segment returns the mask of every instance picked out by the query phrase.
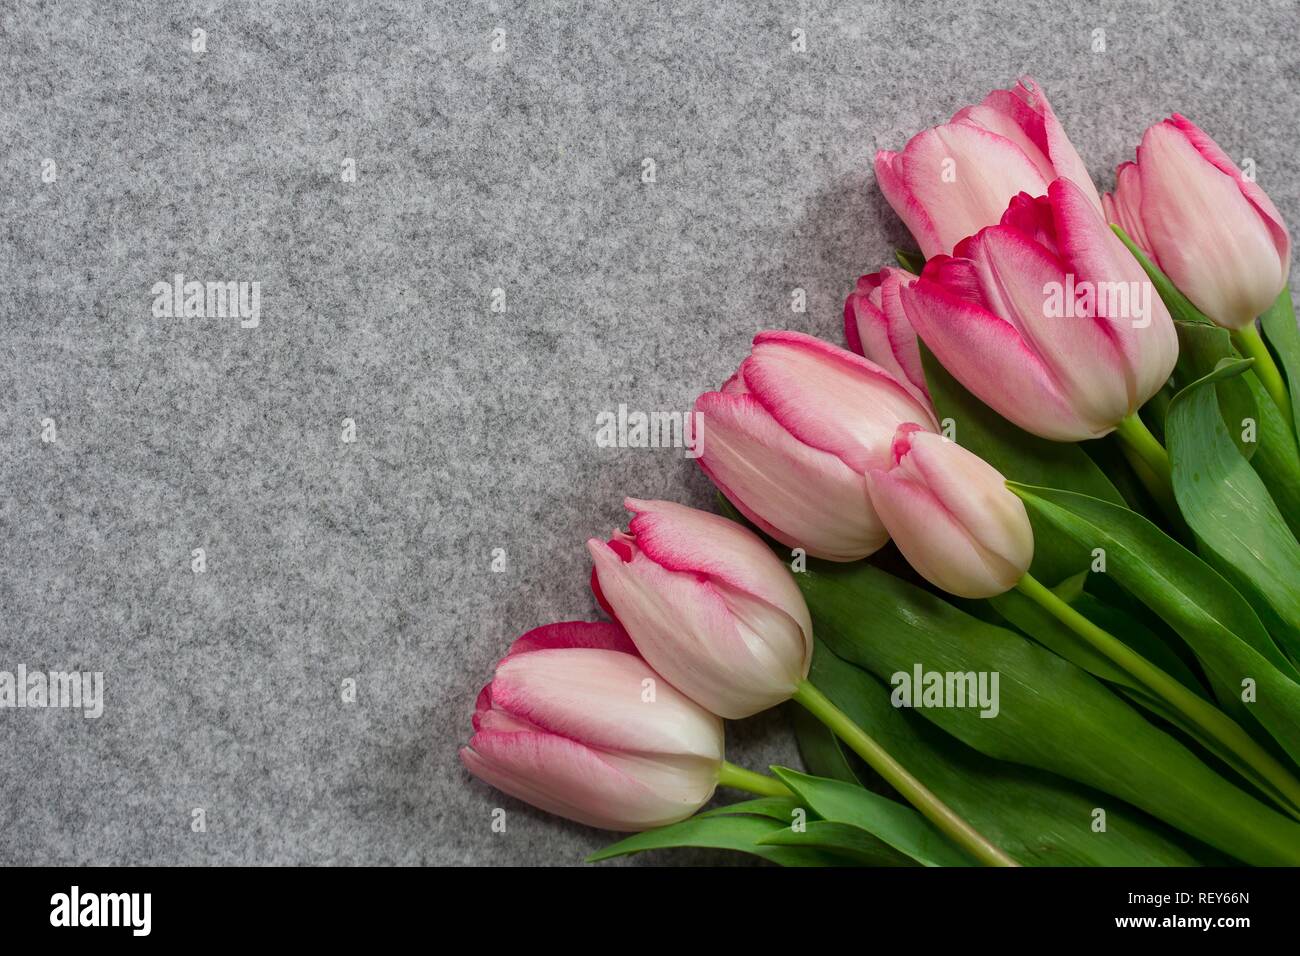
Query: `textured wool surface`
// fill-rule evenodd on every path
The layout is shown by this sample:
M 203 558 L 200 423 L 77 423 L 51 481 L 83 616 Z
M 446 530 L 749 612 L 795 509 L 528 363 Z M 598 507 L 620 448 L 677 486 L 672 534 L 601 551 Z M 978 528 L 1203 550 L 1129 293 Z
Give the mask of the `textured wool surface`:
M 624 523 L 623 494 L 709 504 L 711 487 L 680 449 L 598 448 L 595 419 L 602 410 L 681 410 L 728 375 L 760 328 L 798 328 L 841 341 L 842 299 L 859 273 L 876 269 L 908 238 L 875 187 L 870 158 L 1028 71 L 1040 81 L 1102 189 L 1148 124 L 1177 109 L 1197 121 L 1257 177 L 1290 222 L 1300 221 L 1296 4 L 867 2 L 711 3 L 8 4 L 0 17 L 3 332 L 0 369 L 0 668 L 103 671 L 104 715 L 90 720 L 65 710 L 0 709 L 0 863 L 575 863 L 610 837 L 536 812 L 470 778 L 456 758 L 478 690 L 517 633 L 553 620 L 597 617 L 582 541 Z M 186 279 L 260 282 L 260 322 L 154 316 L 154 283 Z M 750 767 L 799 761 L 783 714 L 729 725 L 729 756 Z M 741 862 L 728 854 L 682 851 L 636 862 Z M 506 809 L 506 833 L 491 829 L 496 807 Z

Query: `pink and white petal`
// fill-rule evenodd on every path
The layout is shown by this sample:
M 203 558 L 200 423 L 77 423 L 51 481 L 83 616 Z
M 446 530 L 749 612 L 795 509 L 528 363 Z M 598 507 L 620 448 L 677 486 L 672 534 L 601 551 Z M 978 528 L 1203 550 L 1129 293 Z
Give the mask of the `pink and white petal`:
M 619 651 L 636 655 L 635 646 L 618 623 L 603 622 L 569 621 L 553 623 L 535 628 L 518 637 L 508 651 L 507 656 L 542 650 L 562 648 L 593 648 Z
M 1159 254 L 1161 267 L 1196 306 L 1220 324 L 1233 329 L 1245 327 L 1272 304 L 1288 271 L 1281 261 L 1272 229 L 1258 214 L 1257 207 L 1242 194 L 1235 179 L 1206 160 L 1179 129 L 1166 122 L 1149 127 L 1138 150 L 1138 164 L 1142 174 L 1142 216 L 1150 239 Z
M 874 470 L 867 475 L 873 502 L 888 528 L 895 544 L 917 573 L 940 588 L 962 597 L 987 597 L 1004 592 L 1010 585 L 1005 583 L 1012 570 L 1003 560 L 981 548 L 926 487 L 896 468 L 890 471 Z
M 753 352 L 746 365 L 745 377 L 752 392 L 776 421 L 803 443 L 836 455 L 852 468 L 860 472 L 886 461 L 889 440 L 900 423 L 914 421 L 937 431 L 934 413 L 885 370 L 866 359 L 799 332 L 763 332 L 755 338 Z
M 918 133 L 907 145 L 902 156 L 903 176 L 915 200 L 928 211 L 939 237 L 940 249 L 926 250 L 927 258 L 935 252 L 951 253 L 957 242 L 984 227 L 999 221 L 1010 199 L 1022 191 L 1038 196 L 1045 193 L 1048 181 L 1029 158 L 1011 140 L 969 123 L 954 123 Z
M 815 557 L 841 561 L 858 560 L 883 546 L 888 537 L 870 506 L 863 477 L 836 456 L 800 443 L 776 422 L 754 397 L 706 393 L 697 400 L 695 410 L 704 417 L 706 438 L 699 464 L 728 499 L 762 530 L 791 548 L 801 547 Z
M 579 743 L 552 735 L 524 733 L 480 733 L 471 738 L 470 745 L 459 752 L 463 763 L 474 775 L 498 789 L 543 810 L 590 826 L 621 831 L 639 830 L 665 825 L 688 817 L 709 799 L 716 785 L 717 766 L 701 761 L 693 774 L 694 789 L 671 795 L 660 793 L 635 776 Z
M 1031 77 L 1022 78 L 1016 92 L 1025 99 L 1035 111 L 1041 114 L 1049 159 L 1055 172 L 1053 178 L 1066 178 L 1075 184 L 1098 213 L 1102 212 L 1101 198 L 1081 157 L 1069 139 L 1040 86 Z
M 1159 261 L 1146 234 L 1146 229 L 1141 217 L 1141 175 L 1136 163 L 1128 162 L 1119 165 L 1116 174 L 1116 188 L 1114 193 L 1103 196 L 1103 206 L 1107 221 L 1119 226 L 1158 267 Z
M 1037 354 L 1077 416 L 1101 426 L 1118 422 L 1131 410 L 1128 371 L 1108 323 L 1089 315 L 1065 314 L 1076 305 L 1067 301 L 1067 277 L 1056 257 L 1018 231 L 1002 225 L 980 231 L 968 251 L 980 275 L 990 310 L 1014 324 L 1024 342 Z M 1050 308 L 1049 289 L 1055 289 L 1057 309 Z M 1092 212 L 1100 226 L 1108 232 L 1098 213 Z
M 1268 226 L 1274 238 L 1280 260 L 1289 267 L 1291 256 L 1291 240 L 1281 213 L 1263 190 L 1254 182 L 1245 178 L 1241 171 L 1211 137 L 1189 120 L 1175 112 L 1167 121 L 1180 131 L 1201 154 L 1221 171 L 1233 178 L 1244 195 L 1255 207 Z
M 672 685 L 705 708 L 725 718 L 739 719 L 780 703 L 794 691 L 760 666 L 736 626 L 736 619 L 707 578 L 698 574 L 668 570 L 639 552 L 630 563 L 620 560 L 604 543 L 594 540 L 587 542 L 602 590 L 646 661 Z
M 1009 565 L 1020 568 L 1021 573 L 1028 569 L 1033 555 L 1033 534 L 1023 502 L 1006 487 L 1006 479 L 998 470 L 965 448 L 939 435 L 921 432 L 911 435 L 904 463 L 937 498 L 961 527 L 984 549 L 999 556 Z
M 617 651 L 586 648 L 561 648 L 511 656 L 500 663 L 492 687 L 493 709 L 505 712 L 539 728 L 603 750 L 685 755 L 722 760 L 723 739 L 721 722 L 660 678 L 642 658 Z M 655 693 L 652 703 L 644 699 L 647 680 L 652 681 Z
M 917 241 L 926 258 L 944 251 L 943 242 L 930 214 L 913 194 L 903 175 L 901 154 L 882 150 L 877 152 L 874 165 L 877 181 L 883 195 Z
M 952 120 L 970 122 L 1001 136 L 1015 144 L 1036 167 L 1045 181 L 1049 181 L 1057 176 L 1050 159 L 1042 115 L 1034 110 L 1027 101 L 1010 90 L 995 90 L 988 95 L 982 103 L 960 110 Z
M 1094 290 L 1094 321 L 1112 342 L 1128 390 L 1126 414 L 1134 412 L 1165 384 L 1179 355 L 1177 335 L 1171 316 L 1144 270 L 1074 182 L 1059 179 L 1048 188 L 1062 251 L 1077 282 L 1090 282 Z M 1114 371 L 1103 367 L 1099 373 L 1104 379 Z M 1092 356 L 1101 361 L 1101 353 L 1087 353 Z M 1089 320 L 1079 319 L 1080 326 Z
M 1084 421 L 1069 404 L 1050 370 L 1009 322 L 923 278 L 920 282 L 902 290 L 901 299 L 909 321 L 942 365 L 981 401 L 1021 427 L 1039 436 L 1060 441 L 1076 441 L 1105 435 L 1113 426 Z
M 628 499 L 623 504 L 635 514 L 628 526 L 642 555 L 669 570 L 707 576 L 748 592 L 808 622 L 806 606 L 799 588 L 783 563 L 760 538 L 747 528 L 727 518 L 671 502 Z
M 770 674 L 781 674 L 792 688 L 808 676 L 813 649 L 811 624 L 800 621 L 773 605 L 754 597 L 750 592 L 732 588 L 719 581 L 715 586 L 721 598 L 736 619 L 738 629 L 749 647 L 758 665 Z

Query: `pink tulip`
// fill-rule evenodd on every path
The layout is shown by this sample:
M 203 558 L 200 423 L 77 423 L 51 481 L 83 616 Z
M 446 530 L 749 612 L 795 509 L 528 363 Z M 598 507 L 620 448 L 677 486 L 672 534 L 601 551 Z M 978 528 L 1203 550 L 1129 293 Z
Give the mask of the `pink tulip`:
M 646 661 L 678 689 L 707 709 L 726 718 L 743 718 L 788 700 L 807 674 L 812 654 L 812 627 L 808 610 L 790 572 L 758 536 L 732 520 L 668 502 L 627 499 L 624 505 L 635 514 L 626 533 L 616 531 L 608 543 L 592 538 L 587 544 L 594 563 L 593 586 L 602 605 L 621 623 Z
M 910 421 L 938 428 L 928 404 L 876 364 L 810 336 L 793 332 L 763 332 L 755 338 L 752 353 L 720 391 L 702 394 L 694 407 L 702 416 L 707 437 L 699 463 L 725 496 L 760 529 L 788 546 L 804 548 L 809 555 L 839 561 L 857 560 L 877 550 L 888 538 L 870 506 L 862 473 L 886 460 L 892 434 L 900 423 Z
M 1231 160 L 1211 138 L 1186 118 L 1177 114 L 1147 129 L 1137 152 L 1137 162 L 1119 166 L 1115 193 L 1102 197 L 1108 219 L 1122 227 L 1200 310 L 1223 328 L 1242 329 L 1270 307 L 1288 281 L 1291 252 L 1290 236 L 1278 210 L 1257 184 L 1246 179 Z
M 640 830 L 672 823 L 690 816 L 712 797 L 724 755 L 722 721 L 681 694 L 649 668 L 618 624 L 571 622 L 543 626 L 520 637 L 497 667 L 494 679 L 479 695 L 473 720 L 475 733 L 460 755 L 464 765 L 476 776 L 500 790 L 547 811 L 592 826 L 614 830 Z
M 898 268 L 887 267 L 879 272 L 860 277 L 854 292 L 847 297 L 845 305 L 845 333 L 850 349 L 888 372 L 922 404 L 928 407 L 930 402 L 915 332 L 909 324 L 903 311 L 899 295 L 900 286 L 913 280 L 910 274 Z
M 987 227 L 958 245 L 954 257 L 940 256 L 928 262 L 919 280 L 899 290 L 907 319 L 939 361 L 974 395 L 1020 427 L 1046 438 L 1067 442 L 1106 435 L 1154 394 L 1167 379 L 1177 359 L 1177 338 L 1171 317 L 1140 266 L 1107 225 L 1084 191 L 1067 179 L 1053 181 L 1046 197 L 1017 196 L 998 225 Z
M 877 180 L 887 200 L 909 228 L 926 257 L 950 253 L 960 240 L 998 222 L 1012 197 L 1023 192 L 1035 197 L 1046 193 L 1048 184 L 1061 176 L 1073 180 L 1099 211 L 1101 201 L 1083 163 L 1042 92 L 1033 79 L 1025 77 L 1009 90 L 994 90 L 980 104 L 962 109 L 948 123 L 916 134 L 900 152 L 878 151 L 875 162 Z
M 1023 502 L 1006 488 L 1004 476 L 986 462 L 948 439 L 909 425 L 900 426 L 893 444 L 893 462 L 889 468 L 872 470 L 868 476 L 872 501 L 900 551 L 919 574 L 943 590 L 965 598 L 982 598 L 1000 594 L 1012 588 L 1027 571 L 1033 557 L 1033 534 Z

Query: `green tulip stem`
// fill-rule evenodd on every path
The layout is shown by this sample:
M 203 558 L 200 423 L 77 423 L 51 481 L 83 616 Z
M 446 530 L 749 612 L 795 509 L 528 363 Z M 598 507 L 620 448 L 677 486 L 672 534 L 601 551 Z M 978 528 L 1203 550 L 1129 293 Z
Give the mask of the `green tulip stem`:
M 1094 624 L 1027 572 L 1015 587 L 1094 648 L 1133 677 L 1209 738 L 1215 741 L 1255 771 L 1295 807 L 1300 808 L 1300 782 L 1275 758 L 1236 723 L 1211 704 L 1106 631 Z
M 1019 865 L 951 809 L 893 758 L 888 752 L 811 683 L 806 680 L 800 682 L 793 698 L 829 728 L 939 830 L 981 863 L 989 866 L 1014 867 Z
M 1294 429 L 1295 421 L 1286 383 L 1254 323 L 1231 333 L 1232 341 L 1243 356 L 1255 360 L 1253 370 L 1268 393 L 1281 412 L 1290 429 Z
M 784 797 L 793 796 L 792 792 L 779 780 L 736 765 L 723 760 L 719 770 L 719 785 L 748 792 L 759 796 L 776 797 Z
M 1141 420 L 1137 412 L 1119 421 L 1115 432 L 1126 455 L 1143 484 L 1170 521 L 1179 528 L 1183 527 L 1183 520 L 1177 505 L 1172 486 L 1170 458 L 1166 450 Z

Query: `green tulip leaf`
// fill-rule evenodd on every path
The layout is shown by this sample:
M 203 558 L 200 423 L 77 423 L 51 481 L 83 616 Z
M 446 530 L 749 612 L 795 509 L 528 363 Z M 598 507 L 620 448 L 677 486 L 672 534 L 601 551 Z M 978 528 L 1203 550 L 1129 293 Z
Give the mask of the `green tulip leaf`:
M 1249 362 L 1239 361 L 1233 366 L 1226 365 L 1182 390 L 1173 400 L 1168 419 L 1168 443 L 1175 496 L 1205 558 L 1253 602 L 1270 631 L 1292 658 L 1300 654 L 1300 547 L 1260 477 L 1234 446 L 1216 407 L 1212 383 L 1220 376 L 1245 367 Z
M 1292 408 L 1300 417 L 1300 334 L 1289 287 L 1283 289 L 1274 303 L 1260 318 L 1260 324 L 1265 340 L 1276 355 L 1287 381 Z
M 816 643 L 810 679 L 833 702 L 965 820 L 1019 862 L 1036 866 L 1182 866 L 1216 862 L 1211 850 L 1190 840 L 1136 809 L 1062 777 L 1030 767 L 989 758 L 918 715 L 917 711 L 895 708 L 890 701 L 890 689 L 873 674 L 838 657 L 820 638 Z M 1101 805 L 1107 808 L 1107 839 L 1099 840 L 1091 828 L 1093 810 Z M 810 604 L 818 630 L 832 626 L 829 618 L 824 621 L 810 591 Z M 856 627 L 868 632 L 873 625 L 859 616 Z M 1190 843 L 1194 849 L 1185 848 L 1179 841 Z
M 850 857 L 863 866 L 896 867 L 918 866 L 915 861 L 894 849 L 864 829 L 844 823 L 813 820 L 806 823 L 801 830 L 790 829 L 778 830 L 763 838 L 760 843 L 767 846 L 809 847 L 837 852 Z
M 919 707 L 915 712 L 986 756 L 1034 767 L 1074 780 L 1139 808 L 1227 854 L 1252 864 L 1300 864 L 1300 827 L 1216 773 L 1174 737 L 1144 719 L 1138 711 L 1082 669 L 1015 632 L 982 622 L 933 594 L 868 565 L 830 565 L 818 561 L 797 577 L 813 612 L 817 633 L 838 655 L 892 683 L 895 675 L 910 675 L 918 663 L 928 672 L 999 675 L 997 716 L 981 717 L 979 707 Z M 1130 514 L 1120 506 L 1107 505 L 1110 510 Z M 1093 807 L 1115 808 L 1104 800 Z
M 1176 326 L 1179 342 L 1179 355 L 1175 375 L 1178 383 L 1198 382 L 1214 372 L 1219 365 L 1226 360 L 1240 360 L 1227 330 L 1211 325 L 1177 322 Z M 1253 457 L 1258 447 L 1258 423 L 1260 411 L 1253 391 L 1245 375 L 1229 374 L 1216 379 L 1215 387 L 1220 415 L 1233 442 L 1246 458 Z M 1255 435 L 1250 435 L 1251 423 L 1255 423 Z M 1164 428 L 1168 428 L 1166 413 Z
M 901 249 L 895 249 L 895 259 L 903 269 L 915 275 L 920 275 L 925 265 L 925 257 L 921 252 Z
M 771 772 L 779 778 L 823 820 L 852 826 L 865 831 L 909 858 L 925 866 L 972 866 L 974 862 L 912 807 L 844 782 L 811 776 L 785 768 L 773 767 Z
M 729 850 L 747 853 L 784 866 L 832 866 L 855 865 L 856 859 L 823 848 L 765 845 L 761 840 L 786 828 L 786 824 L 761 816 L 744 814 L 721 816 L 698 815 L 677 823 L 632 835 L 588 856 L 586 861 L 592 863 L 650 850 L 687 847 Z
M 696 814 L 696 818 L 741 815 L 753 815 L 765 817 L 788 825 L 793 821 L 795 812 L 803 805 L 793 797 L 761 797 L 722 806 Z
M 1106 557 L 1106 574 L 1155 612 L 1185 640 L 1203 666 L 1222 708 L 1250 730 L 1255 719 L 1294 759 L 1300 758 L 1300 685 L 1294 665 L 1280 652 L 1248 601 L 1215 570 L 1139 515 L 1099 500 L 1060 490 L 1008 484 L 1030 510 L 1049 523 L 1057 537 L 1071 542 L 1085 555 L 1100 547 Z M 1251 702 L 1243 702 L 1243 689 L 1251 691 Z
M 1252 372 L 1243 376 L 1255 399 L 1259 414 L 1256 452 L 1250 459 L 1252 466 L 1261 478 L 1294 535 L 1300 538 L 1300 449 L 1294 433 L 1256 375 Z

